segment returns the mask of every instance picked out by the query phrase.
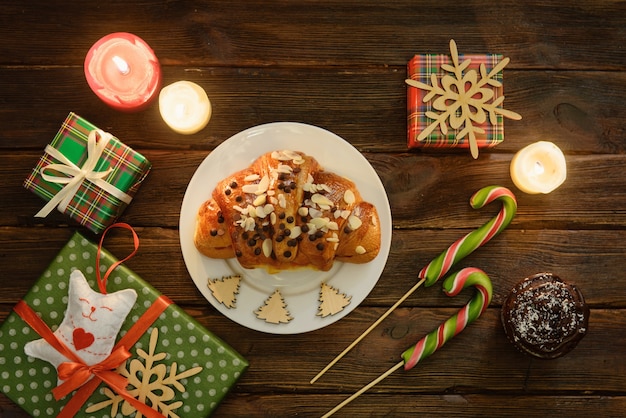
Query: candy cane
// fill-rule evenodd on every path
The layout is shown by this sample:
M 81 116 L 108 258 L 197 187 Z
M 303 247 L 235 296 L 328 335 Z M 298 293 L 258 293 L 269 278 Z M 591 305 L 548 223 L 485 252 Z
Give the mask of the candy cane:
M 343 357 L 378 325 L 392 312 L 423 284 L 430 286 L 449 272 L 453 265 L 493 238 L 508 226 L 515 215 L 517 208 L 516 198 L 509 189 L 499 186 L 487 186 L 476 192 L 470 199 L 470 205 L 475 209 L 479 209 L 496 200 L 500 200 L 503 206 L 497 215 L 476 230 L 469 233 L 458 240 L 421 270 L 418 276 L 420 280 L 366 330 L 319 372 L 309 383 L 314 384 L 318 379 Z
M 479 269 L 470 267 L 462 270 L 446 278 L 443 283 L 443 287 L 447 296 L 453 297 L 457 295 L 464 289 L 470 286 L 476 287 L 477 291 L 475 295 L 465 306 L 443 323 L 436 329 L 432 331 L 402 354 L 404 361 L 404 369 L 409 370 L 422 360 L 441 348 L 444 344 L 463 330 L 468 325 L 477 319 L 486 309 L 492 298 L 492 285 L 488 276 Z
M 497 235 L 509 225 L 516 213 L 517 207 L 516 199 L 512 192 L 508 189 L 500 186 L 488 186 L 480 190 L 473 195 L 470 200 L 470 205 L 475 209 L 479 209 L 496 200 L 500 200 L 503 204 L 502 208 L 496 216 L 480 227 L 459 239 L 422 269 L 418 275 L 419 279 L 425 279 L 425 287 L 430 286 L 442 277 L 458 262 L 489 241 Z
M 387 371 L 352 395 L 327 413 L 322 418 L 329 417 L 369 389 L 403 366 L 405 370 L 409 370 L 422 360 L 429 356 L 442 347 L 445 343 L 465 329 L 467 325 L 476 320 L 486 309 L 492 298 L 492 285 L 488 276 L 480 269 L 469 267 L 449 276 L 443 281 L 443 287 L 446 295 L 453 297 L 457 295 L 465 288 L 473 286 L 478 290 L 469 302 L 454 315 L 449 318 L 407 350 L 402 353 L 402 360 Z

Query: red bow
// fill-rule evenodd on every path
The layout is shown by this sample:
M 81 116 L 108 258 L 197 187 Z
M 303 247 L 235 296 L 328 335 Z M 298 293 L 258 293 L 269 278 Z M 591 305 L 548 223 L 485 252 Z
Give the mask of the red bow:
M 105 360 L 95 365 L 89 366 L 81 362 L 65 362 L 60 364 L 57 370 L 59 379 L 65 381 L 52 390 L 56 400 L 59 400 L 81 386 L 94 375 L 98 377 L 103 381 L 107 383 L 110 387 L 123 388 L 127 387 L 127 379 L 113 371 L 132 355 L 126 348 L 122 346 L 113 351 Z

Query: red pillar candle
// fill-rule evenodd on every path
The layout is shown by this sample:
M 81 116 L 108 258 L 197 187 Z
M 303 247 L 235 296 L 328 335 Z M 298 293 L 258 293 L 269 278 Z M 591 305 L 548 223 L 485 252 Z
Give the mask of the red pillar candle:
M 156 96 L 161 86 L 161 69 L 157 58 L 154 52 L 147 43 L 137 36 L 129 33 L 119 32 L 107 35 L 96 42 L 90 49 L 85 59 L 84 68 L 86 78 L 90 87 L 99 98 L 108 105 L 118 110 L 130 112 L 142 110 L 147 107 Z

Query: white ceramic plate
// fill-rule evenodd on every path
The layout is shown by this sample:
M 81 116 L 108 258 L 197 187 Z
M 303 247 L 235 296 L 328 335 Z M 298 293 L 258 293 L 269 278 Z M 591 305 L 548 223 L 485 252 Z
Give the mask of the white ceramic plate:
M 312 331 L 334 323 L 356 308 L 370 292 L 377 282 L 384 268 L 390 248 L 392 228 L 391 213 L 385 190 L 375 171 L 364 157 L 350 144 L 340 137 L 319 127 L 299 123 L 279 122 L 257 126 L 238 133 L 222 143 L 201 163 L 189 183 L 182 204 L 180 219 L 180 237 L 183 256 L 188 270 L 198 289 L 215 308 L 232 320 L 251 329 L 274 334 L 292 334 Z M 303 152 L 314 157 L 325 169 L 353 180 L 363 198 L 376 206 L 381 224 L 381 248 L 377 257 L 367 264 L 355 264 L 336 262 L 330 271 L 322 272 L 305 269 L 269 274 L 263 269 L 243 269 L 235 259 L 222 260 L 205 257 L 194 247 L 193 238 L 197 212 L 202 203 L 209 199 L 217 182 L 227 176 L 248 166 L 258 157 L 268 151 L 289 149 Z M 217 301 L 208 287 L 208 279 L 217 279 L 239 273 L 242 277 L 235 307 L 229 308 Z M 292 320 L 286 323 L 274 324 L 258 318 L 255 313 L 278 288 L 282 295 Z M 324 317 L 317 315 L 319 307 L 320 288 L 322 281 L 351 298 L 350 303 L 338 313 Z

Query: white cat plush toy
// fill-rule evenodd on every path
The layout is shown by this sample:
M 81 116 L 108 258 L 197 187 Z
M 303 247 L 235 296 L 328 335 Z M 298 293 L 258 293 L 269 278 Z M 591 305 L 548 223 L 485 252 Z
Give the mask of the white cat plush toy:
M 92 290 L 81 271 L 75 270 L 70 274 L 68 306 L 63 321 L 54 333 L 62 342 L 89 366 L 97 364 L 104 360 L 110 355 L 123 322 L 134 305 L 138 294 L 132 289 L 125 289 L 109 294 L 102 294 Z M 24 350 L 27 355 L 50 362 L 56 368 L 67 359 L 42 338 L 26 344 Z

